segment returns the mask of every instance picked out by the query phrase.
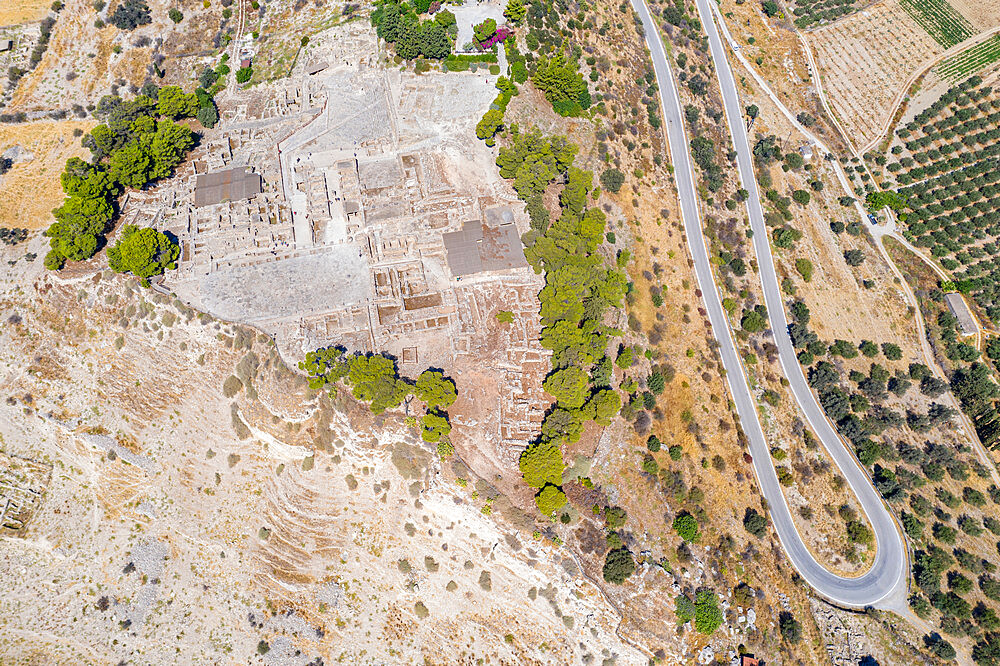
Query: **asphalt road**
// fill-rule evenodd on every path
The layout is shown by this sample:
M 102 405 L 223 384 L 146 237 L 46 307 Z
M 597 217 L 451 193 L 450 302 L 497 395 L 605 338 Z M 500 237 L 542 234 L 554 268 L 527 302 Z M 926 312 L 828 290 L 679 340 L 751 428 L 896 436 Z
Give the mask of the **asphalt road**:
M 769 504 L 770 518 L 787 556 L 798 572 L 818 593 L 839 604 L 856 607 L 872 606 L 897 610 L 905 609 L 908 560 L 905 546 L 892 518 L 869 479 L 827 419 L 806 381 L 789 337 L 780 289 L 772 258 L 752 164 L 752 154 L 742 120 L 743 114 L 730 67 L 715 25 L 708 0 L 697 0 L 701 20 L 708 37 L 724 100 L 725 111 L 738 157 L 739 176 L 750 195 L 747 204 L 767 309 L 782 368 L 790 383 L 789 388 L 803 415 L 855 493 L 874 530 L 878 550 L 872 568 L 862 576 L 845 579 L 830 572 L 814 559 L 797 531 L 771 461 L 769 447 L 759 421 L 756 402 L 748 386 L 744 369 L 716 286 L 702 230 L 689 147 L 675 81 L 667 61 L 659 31 L 643 0 L 631 0 L 643 23 L 657 79 L 684 226 L 704 304 L 716 339 L 735 406 L 748 442 L 761 492 Z

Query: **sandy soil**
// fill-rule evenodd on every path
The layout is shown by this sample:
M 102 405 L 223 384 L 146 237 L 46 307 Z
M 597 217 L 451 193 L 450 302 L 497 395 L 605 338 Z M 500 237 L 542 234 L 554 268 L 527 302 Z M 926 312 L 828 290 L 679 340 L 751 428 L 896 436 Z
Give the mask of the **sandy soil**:
M 46 228 L 52 221 L 51 210 L 61 205 L 64 198 L 59 178 L 67 159 L 75 156 L 89 158 L 90 153 L 80 145 L 80 139 L 73 136 L 74 130 L 88 131 L 96 123 L 89 121 L 43 121 L 20 124 L 0 125 L 0 154 L 14 146 L 19 146 L 23 153 L 8 173 L 0 177 L 0 199 L 5 203 L 0 208 L 0 226 L 36 229 Z

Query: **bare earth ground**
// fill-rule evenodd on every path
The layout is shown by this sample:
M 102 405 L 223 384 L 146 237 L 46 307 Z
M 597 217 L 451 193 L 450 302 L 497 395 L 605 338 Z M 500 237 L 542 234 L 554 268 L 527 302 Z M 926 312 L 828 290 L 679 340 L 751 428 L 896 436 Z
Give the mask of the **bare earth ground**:
M 97 15 L 91 3 L 81 0 L 70 0 L 59 16 L 48 47 L 40 63 L 22 79 L 7 109 L 9 112 L 68 108 L 73 101 L 86 104 L 89 94 L 103 94 L 103 89 L 111 83 L 108 79 L 112 45 L 118 31 L 110 25 L 98 30 L 94 25 Z M 66 75 L 73 71 L 78 77 L 67 82 Z
M 874 658 L 876 662 L 882 664 L 927 663 L 927 658 L 915 652 L 911 645 L 919 643 L 920 638 L 908 624 L 889 614 L 878 614 L 873 623 L 864 613 L 846 611 L 833 607 L 820 600 L 812 599 L 810 603 L 813 616 L 823 631 L 829 662 L 836 666 L 852 666 L 864 662 L 865 658 Z
M 827 118 L 809 71 L 808 62 L 801 42 L 790 29 L 771 24 L 772 19 L 765 17 L 758 4 L 745 2 L 737 3 L 733 0 L 724 0 L 720 5 L 731 35 L 740 44 L 742 53 L 754 66 L 759 74 L 767 80 L 771 89 L 787 107 L 795 113 L 807 112 L 817 119 L 817 124 L 811 128 L 832 150 L 839 150 L 844 144 L 838 132 Z M 755 92 L 750 77 L 739 77 L 740 94 L 746 97 L 746 103 L 760 104 L 763 97 Z
M 3 281 L 4 340 L 6 406 L 0 407 L 0 440 L 4 451 L 55 465 L 44 503 L 21 538 L 5 538 L 0 576 L 4 589 L 0 660 L 85 661 L 91 663 L 249 660 L 261 639 L 271 644 L 266 663 L 304 663 L 315 657 L 359 663 L 473 660 L 481 656 L 508 662 L 569 663 L 591 655 L 635 664 L 646 661 L 613 636 L 618 618 L 565 551 L 505 527 L 482 512 L 489 485 L 479 498 L 458 486 L 397 417 L 376 424 L 348 401 L 337 407 L 304 391 L 302 382 L 280 366 L 271 345 L 158 296 L 155 304 L 120 278 L 99 276 L 60 286 L 36 264 L 18 263 Z M 235 370 L 247 388 L 231 400 L 222 395 L 223 379 Z M 48 612 L 41 616 L 31 610 L 43 599 Z M 148 363 L 153 348 L 159 364 Z
M 983 2 L 979 0 L 948 0 L 950 4 L 972 23 L 975 28 L 980 32 L 996 26 L 1000 23 L 1000 5 L 993 2 Z
M 219 2 L 212 3 L 206 8 L 199 2 L 172 3 L 154 0 L 148 3 L 153 22 L 131 31 L 121 31 L 108 24 L 99 29 L 94 26 L 97 19 L 106 20 L 117 3 L 110 2 L 99 14 L 89 0 L 66 0 L 65 7 L 60 13 L 49 45 L 39 65 L 21 81 L 8 107 L 7 112 L 36 110 L 69 109 L 75 104 L 86 106 L 110 91 L 113 84 L 123 87 L 139 87 L 150 76 L 151 58 L 156 42 L 163 41 L 159 49 L 166 58 L 164 67 L 169 75 L 157 83 L 183 83 L 188 90 L 193 87 L 192 73 L 204 67 L 203 56 L 211 55 L 213 37 L 220 27 L 222 8 Z M 167 16 L 168 9 L 179 5 L 184 17 L 180 24 L 174 24 Z M 179 75 L 176 81 L 170 74 Z
M 74 156 L 88 158 L 90 153 L 80 145 L 80 138 L 73 136 L 74 130 L 87 131 L 96 123 L 88 121 L 41 121 L 22 124 L 0 124 L 0 154 L 15 146 L 22 152 L 9 171 L 0 177 L 0 226 L 39 229 L 47 227 L 51 221 L 51 210 L 59 206 L 64 198 L 59 178 L 67 159 Z

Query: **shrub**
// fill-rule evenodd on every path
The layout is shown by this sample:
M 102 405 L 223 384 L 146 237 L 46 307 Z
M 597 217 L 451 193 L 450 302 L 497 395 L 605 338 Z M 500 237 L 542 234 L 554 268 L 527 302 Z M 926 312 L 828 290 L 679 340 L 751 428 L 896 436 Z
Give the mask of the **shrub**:
M 902 356 L 901 348 L 897 345 L 892 343 L 882 343 L 881 348 L 883 354 L 887 360 L 901 360 Z
M 784 611 L 779 614 L 779 625 L 782 637 L 788 642 L 793 644 L 798 643 L 801 639 L 801 625 L 790 612 Z
M 872 358 L 878 355 L 879 351 L 879 347 L 869 340 L 863 340 L 859 345 L 859 349 L 863 355 L 867 357 Z
M 636 566 L 632 555 L 627 548 L 623 547 L 611 550 L 607 553 L 605 563 L 603 569 L 603 576 L 605 581 L 616 584 L 621 584 L 630 576 L 634 573 Z
M 714 632 L 721 624 L 723 620 L 723 615 L 722 611 L 718 606 L 718 599 L 715 591 L 704 589 L 697 592 L 695 602 L 695 629 L 700 633 L 708 635 Z
M 763 538 L 766 533 L 768 522 L 765 516 L 762 515 L 752 508 L 747 508 L 744 515 L 743 524 L 746 531 L 758 538 Z
M 858 520 L 854 520 L 847 523 L 846 528 L 847 536 L 851 542 L 858 543 L 869 546 L 873 543 L 873 534 L 870 528 L 865 524 Z
M 813 265 L 808 259 L 800 258 L 795 261 L 795 267 L 797 271 L 806 282 L 810 282 L 813 274 Z
M 755 333 L 760 332 L 766 329 L 768 325 L 767 312 L 766 308 L 762 305 L 757 305 L 753 310 L 744 310 L 741 320 L 741 326 L 747 333 Z
M 604 519 L 606 528 L 613 531 L 619 529 L 624 526 L 627 521 L 628 516 L 626 511 L 620 507 L 615 506 L 613 507 L 606 507 L 604 511 Z
M 855 267 L 860 265 L 864 260 L 864 255 L 862 251 L 857 249 L 845 251 L 844 254 L 844 258 L 846 263 L 850 266 Z
M 139 26 L 151 23 L 151 14 L 145 0 L 124 0 L 116 9 L 109 19 L 110 23 L 119 29 L 129 31 L 133 30 Z
M 213 128 L 218 121 L 218 113 L 213 103 L 211 103 L 198 109 L 196 117 L 199 123 L 204 127 L 208 129 Z
M 618 193 L 623 185 L 625 178 L 624 173 L 615 168 L 609 168 L 602 173 L 600 177 L 600 183 L 604 189 L 612 193 Z
M 549 517 L 553 515 L 556 511 L 566 504 L 567 500 L 566 496 L 560 488 L 551 484 L 547 484 L 535 497 L 536 504 L 539 510 L 544 516 Z
M 682 594 L 675 597 L 675 613 L 681 623 L 687 622 L 695 618 L 696 610 L 695 605 L 688 596 Z
M 690 513 L 683 511 L 676 516 L 672 526 L 675 532 L 686 542 L 694 542 L 698 540 L 699 536 L 699 527 L 696 519 Z
M 230 398 L 236 395 L 243 387 L 242 381 L 234 375 L 231 375 L 224 381 L 222 390 L 225 397 Z
M 173 269 L 180 252 L 179 246 L 168 236 L 151 228 L 139 228 L 134 225 L 128 225 L 123 228 L 120 240 L 107 252 L 110 269 L 118 273 L 130 272 L 140 278 L 147 278 L 164 273 L 164 269 Z
M 550 441 L 538 441 L 528 446 L 520 456 L 519 466 L 525 481 L 529 485 L 540 489 L 548 483 L 557 485 L 561 482 L 564 465 L 561 450 L 556 442 Z
M 450 434 L 451 427 L 446 414 L 436 411 L 430 411 L 422 417 L 421 424 L 423 429 L 421 435 L 423 440 L 429 443 L 436 443 L 440 442 Z

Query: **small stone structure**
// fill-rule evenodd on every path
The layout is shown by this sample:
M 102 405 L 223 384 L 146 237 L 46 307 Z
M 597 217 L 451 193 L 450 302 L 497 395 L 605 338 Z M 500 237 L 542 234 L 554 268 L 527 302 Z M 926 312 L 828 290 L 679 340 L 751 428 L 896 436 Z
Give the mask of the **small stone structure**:
M 961 294 L 956 292 L 945 294 L 945 301 L 951 313 L 958 321 L 961 334 L 967 336 L 976 335 L 978 332 L 978 327 L 976 321 L 967 304 Z

